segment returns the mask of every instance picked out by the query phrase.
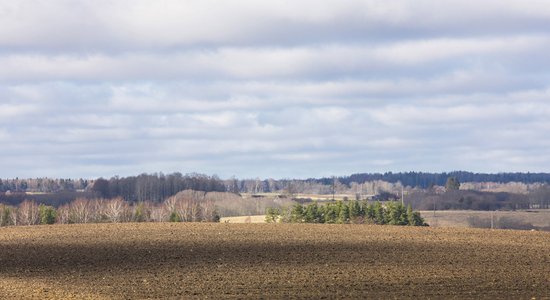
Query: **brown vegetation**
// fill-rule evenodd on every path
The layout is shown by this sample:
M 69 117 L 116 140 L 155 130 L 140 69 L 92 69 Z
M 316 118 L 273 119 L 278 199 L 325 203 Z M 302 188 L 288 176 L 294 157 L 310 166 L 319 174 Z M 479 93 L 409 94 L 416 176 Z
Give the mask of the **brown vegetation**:
M 454 211 L 435 211 L 421 211 L 421 215 L 430 226 L 435 227 L 461 227 L 484 228 L 491 228 L 491 223 L 495 229 L 533 229 L 550 231 L 550 210 L 535 210 L 513 211 L 482 211 L 460 210 Z
M 281 298 L 298 297 L 321 298 L 401 298 L 407 297 L 438 298 L 458 297 L 463 298 L 528 298 L 550 295 L 550 234 L 545 232 L 429 228 L 364 225 L 183 223 L 123 223 L 119 224 L 87 224 L 11 227 L 0 227 L 0 298 L 131 298 L 188 298 L 192 297 Z

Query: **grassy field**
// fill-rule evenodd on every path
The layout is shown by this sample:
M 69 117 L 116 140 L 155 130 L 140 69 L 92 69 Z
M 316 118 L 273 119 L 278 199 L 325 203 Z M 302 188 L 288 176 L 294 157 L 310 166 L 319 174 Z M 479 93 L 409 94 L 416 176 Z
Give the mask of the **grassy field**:
M 228 217 L 224 217 L 220 219 L 221 224 L 222 223 L 265 223 L 265 215 L 254 215 L 250 216 L 244 216 Z
M 421 211 L 421 215 L 430 226 L 435 227 L 470 227 L 474 225 L 489 227 L 493 218 L 493 228 L 499 228 L 499 226 L 520 224 L 530 224 L 537 227 L 550 227 L 550 210 L 511 211 L 497 211 L 493 212 L 487 211 L 466 211 L 436 211 L 434 215 L 434 211 Z
M 457 228 L 405 227 L 361 225 L 187 223 L 126 223 L 122 224 L 95 224 L 13 227 L 0 228 L 0 299 L 43 298 L 135 299 L 140 298 L 287 298 L 296 297 L 322 299 L 347 298 L 538 298 L 550 295 L 550 233 L 540 232 Z
M 253 194 L 249 193 L 241 193 L 242 198 L 261 197 L 285 197 L 299 199 L 307 199 L 320 202 L 341 201 L 349 199 L 355 199 L 355 195 L 349 194 L 334 194 L 334 198 L 332 194 L 302 194 L 298 193 L 298 194 L 287 195 L 279 193 L 257 193 Z
M 493 212 L 487 211 L 468 211 L 436 211 L 435 216 L 433 211 L 421 211 L 422 216 L 431 227 L 451 227 L 468 228 L 473 226 L 490 228 L 491 218 L 493 218 L 493 227 L 497 228 L 507 225 L 530 224 L 536 227 L 550 227 L 550 210 L 513 211 L 497 211 Z M 220 222 L 235 223 L 265 223 L 265 215 L 254 215 L 252 216 L 224 217 Z M 515 228 L 518 229 L 526 229 L 524 228 Z M 506 224 L 504 221 L 508 221 Z M 514 222 L 509 222 L 511 220 Z

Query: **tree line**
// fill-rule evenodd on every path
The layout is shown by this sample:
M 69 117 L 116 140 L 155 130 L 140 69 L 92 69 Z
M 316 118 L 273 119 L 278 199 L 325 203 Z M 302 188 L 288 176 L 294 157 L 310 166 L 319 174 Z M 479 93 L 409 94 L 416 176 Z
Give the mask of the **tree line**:
M 177 172 L 168 175 L 161 173 L 148 174 L 144 173 L 137 176 L 133 176 L 123 177 L 115 176 L 109 179 L 99 178 L 94 180 L 80 179 L 66 179 L 34 178 L 22 179 L 18 178 L 12 179 L 0 179 L 0 192 L 5 193 L 9 192 L 8 195 L 17 195 L 25 192 L 36 193 L 93 192 L 93 197 L 110 198 L 122 197 L 126 201 L 136 202 L 148 200 L 159 202 L 163 201 L 168 197 L 176 194 L 181 191 L 189 189 L 208 192 L 214 191 L 223 192 L 227 190 L 226 183 L 215 175 L 211 176 L 195 173 L 183 174 Z
M 129 202 L 119 197 L 108 199 L 103 198 L 89 199 L 80 198 L 56 208 L 52 206 L 37 203 L 31 200 L 26 200 L 16 206 L 0 204 L 0 226 L 19 225 L 59 224 L 94 223 L 113 222 L 113 223 L 122 222 L 219 222 L 219 216 L 213 202 L 205 197 L 205 192 L 185 191 L 170 197 L 160 203 L 151 201 Z
M 179 191 L 187 189 L 192 189 L 204 191 L 226 191 L 235 193 L 246 192 L 250 193 L 273 192 L 288 189 L 298 192 L 314 190 L 330 194 L 333 184 L 344 185 L 340 188 L 351 188 L 353 183 L 360 184 L 367 182 L 379 181 L 426 189 L 434 185 L 444 186 L 449 177 L 454 177 L 460 182 L 495 182 L 502 183 L 519 182 L 527 184 L 534 183 L 550 183 L 550 173 L 477 173 L 462 171 L 440 173 L 412 172 L 361 173 L 345 176 L 326 178 L 312 178 L 304 180 L 288 179 L 241 179 L 233 178 L 222 180 L 215 175 L 210 176 L 196 173 L 183 174 L 178 172 L 170 174 L 157 173 L 149 174 L 144 173 L 136 176 L 121 177 L 115 176 L 109 179 L 100 178 L 96 180 L 80 179 L 66 179 L 54 178 L 0 179 L 0 192 L 40 192 L 49 193 L 63 191 L 83 191 L 93 188 L 104 195 L 120 196 L 129 201 L 139 201 L 146 197 L 159 198 L 168 195 L 173 195 Z
M 217 177 L 194 173 L 186 174 L 176 173 L 168 174 L 158 173 L 124 177 L 115 176 L 109 179 L 84 180 L 38 178 L 34 179 L 8 179 L 0 180 L 0 203 L 17 206 L 25 200 L 30 200 L 57 208 L 80 198 L 92 199 L 99 198 L 109 199 L 118 197 L 132 203 L 149 201 L 159 203 L 183 190 L 194 190 L 206 192 L 230 192 L 236 194 L 249 193 L 255 196 L 262 193 L 277 193 L 298 201 L 295 194 L 346 194 L 358 200 L 367 199 L 384 201 L 400 199 L 400 192 L 405 191 L 407 203 L 412 203 L 415 209 L 429 209 L 435 206 L 439 209 L 478 209 L 483 210 L 549 208 L 548 186 L 544 184 L 532 184 L 517 192 L 509 193 L 479 192 L 459 190 L 461 182 L 475 180 L 545 180 L 547 173 L 519 173 L 481 174 L 465 172 L 434 173 L 410 172 L 408 173 L 356 174 L 348 177 L 302 180 L 286 179 L 278 180 L 270 179 L 262 180 L 258 178 L 241 180 L 234 178 L 223 180 Z M 416 185 L 424 186 L 429 182 L 438 184 L 425 189 L 412 188 Z M 447 194 L 441 191 L 442 185 L 446 186 Z
M 173 195 L 184 190 L 191 190 L 207 192 L 217 191 L 218 192 L 225 192 L 226 188 L 224 182 L 215 175 L 211 176 L 195 173 L 183 175 L 180 173 L 174 173 L 166 175 L 162 173 L 157 173 L 153 174 L 142 174 L 138 176 L 120 177 L 114 177 L 108 180 L 101 178 L 94 181 L 92 189 L 98 196 L 106 198 L 115 197 L 120 197 L 127 201 L 134 202 L 147 201 L 160 202 Z
M 0 179 L 0 192 L 5 192 L 9 191 L 13 193 L 24 192 L 34 192 L 49 193 L 65 191 L 73 191 L 84 190 L 89 186 L 90 181 L 86 179 L 74 179 L 52 178 L 30 178 L 24 179 L 16 178 L 14 179 Z
M 380 202 L 370 203 L 366 201 L 360 201 L 352 200 L 350 201 L 338 201 L 334 203 L 328 203 L 321 205 L 316 202 L 307 205 L 303 205 L 298 203 L 286 209 L 270 208 L 266 209 L 266 222 L 271 223 L 279 222 L 284 223 L 315 223 L 358 224 L 401 225 L 422 226 L 426 225 L 419 212 L 413 211 L 411 206 L 405 207 L 402 203 L 393 201 L 385 203 L 384 205 Z
M 511 182 L 532 183 L 550 183 L 550 173 L 523 173 L 519 172 L 511 173 L 497 173 L 493 174 L 487 173 L 477 173 L 462 171 L 455 171 L 451 172 L 436 173 L 418 172 L 403 172 L 395 173 L 391 172 L 381 173 L 363 173 L 353 174 L 349 176 L 337 177 L 340 182 L 349 186 L 353 182 L 360 183 L 379 180 L 394 183 L 401 182 L 404 186 L 417 187 L 426 189 L 433 185 L 445 186 L 448 177 L 453 177 L 462 182 L 490 182 L 507 183 Z M 335 178 L 323 178 L 319 179 L 315 179 L 315 181 L 328 185 L 332 183 Z

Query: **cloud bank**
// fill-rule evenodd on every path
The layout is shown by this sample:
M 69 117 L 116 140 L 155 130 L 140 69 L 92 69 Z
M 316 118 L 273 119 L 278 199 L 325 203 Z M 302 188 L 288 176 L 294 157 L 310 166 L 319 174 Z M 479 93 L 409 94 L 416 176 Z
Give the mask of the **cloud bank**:
M 350 174 L 356 172 L 469 170 L 483 172 L 524 171 L 548 172 L 550 166 L 549 139 L 545 137 L 550 128 L 550 7 L 546 1 L 406 1 L 205 1 L 52 1 L 0 1 L 0 177 L 105 177 L 161 171 L 201 172 L 228 177 L 313 177 Z

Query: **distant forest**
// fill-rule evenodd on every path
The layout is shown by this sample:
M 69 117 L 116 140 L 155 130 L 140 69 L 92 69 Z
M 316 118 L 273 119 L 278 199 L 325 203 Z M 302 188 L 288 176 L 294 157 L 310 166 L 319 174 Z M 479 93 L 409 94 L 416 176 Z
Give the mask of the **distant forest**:
M 41 178 L 33 179 L 8 179 L 0 180 L 0 202 L 11 204 L 19 203 L 26 199 L 34 200 L 40 203 L 56 206 L 70 202 L 78 197 L 91 198 L 114 198 L 119 197 L 129 202 L 137 202 L 146 201 L 161 202 L 181 191 L 188 190 L 211 192 L 225 192 L 227 188 L 223 181 L 217 177 L 194 173 L 184 175 L 176 173 L 166 175 L 161 174 L 142 174 L 138 176 L 120 177 L 116 176 L 109 179 L 82 180 Z
M 178 173 L 166 174 L 158 173 L 124 177 L 115 176 L 109 179 L 54 179 L 50 178 L 12 179 L 0 179 L 0 203 L 17 206 L 25 200 L 57 207 L 69 203 L 78 198 L 93 199 L 107 199 L 120 198 L 131 203 L 150 201 L 154 203 L 160 203 L 181 191 L 188 190 L 207 192 L 226 192 L 236 195 L 246 193 L 260 199 L 263 193 L 279 194 L 287 199 L 305 202 L 310 201 L 307 195 L 328 195 L 341 194 L 350 199 L 399 200 L 404 190 L 408 202 L 416 209 L 428 209 L 438 203 L 437 207 L 444 209 L 477 209 L 488 210 L 495 209 L 548 208 L 550 204 L 550 173 L 507 173 L 491 174 L 458 171 L 446 173 L 407 172 L 403 173 L 372 173 L 354 174 L 350 176 L 301 180 L 295 179 L 243 179 L 231 178 L 227 179 L 195 173 L 184 174 Z M 445 185 L 449 178 L 455 179 L 460 183 L 466 183 L 460 191 L 446 192 Z M 484 187 L 475 185 L 482 182 Z M 496 187 L 492 185 L 484 183 L 496 183 Z
M 404 172 L 396 173 L 389 172 L 383 173 L 360 173 L 337 178 L 340 183 L 350 185 L 352 182 L 361 183 L 378 180 L 393 183 L 401 182 L 403 186 L 417 187 L 425 189 L 433 185 L 444 186 L 448 177 L 454 177 L 461 182 L 472 182 L 476 183 L 483 182 L 492 182 L 503 183 L 518 182 L 527 184 L 534 183 L 550 183 L 550 173 L 498 173 L 494 174 L 484 173 L 475 173 L 463 171 L 454 171 L 447 173 Z M 321 179 L 312 179 L 324 184 L 331 184 L 334 178 L 323 178 Z

